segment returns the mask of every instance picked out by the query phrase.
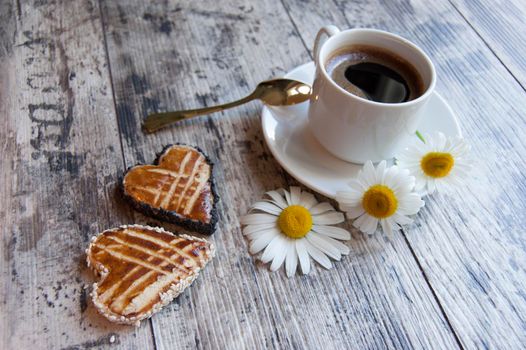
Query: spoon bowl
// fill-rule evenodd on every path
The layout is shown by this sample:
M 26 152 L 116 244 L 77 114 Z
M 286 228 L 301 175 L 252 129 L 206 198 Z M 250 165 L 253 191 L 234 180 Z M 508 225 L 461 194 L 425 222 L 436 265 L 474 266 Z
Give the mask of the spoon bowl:
M 257 86 L 254 92 L 261 101 L 266 104 L 272 106 L 286 106 L 304 102 L 310 98 L 311 92 L 311 86 L 296 80 L 286 79 L 274 79 L 262 82 Z

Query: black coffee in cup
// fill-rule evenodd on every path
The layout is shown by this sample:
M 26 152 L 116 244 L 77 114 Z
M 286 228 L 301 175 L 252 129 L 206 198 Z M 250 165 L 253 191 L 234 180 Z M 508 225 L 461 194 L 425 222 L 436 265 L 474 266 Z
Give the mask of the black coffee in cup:
M 400 103 L 416 99 L 424 93 L 424 85 L 421 77 L 415 68 L 405 59 L 385 49 L 366 45 L 354 45 L 337 51 L 327 60 L 326 67 L 327 72 L 335 83 L 350 93 L 369 100 L 385 103 Z

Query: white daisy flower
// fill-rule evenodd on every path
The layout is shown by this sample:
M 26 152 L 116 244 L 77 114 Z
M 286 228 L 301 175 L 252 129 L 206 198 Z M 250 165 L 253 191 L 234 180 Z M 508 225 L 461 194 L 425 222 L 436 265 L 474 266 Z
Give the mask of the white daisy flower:
M 303 191 L 298 187 L 291 187 L 289 192 L 283 189 L 266 192 L 267 197 L 252 206 L 251 212 L 255 210 L 260 213 L 251 213 L 241 218 L 241 224 L 245 225 L 243 232 L 250 242 L 250 254 L 256 254 L 264 249 L 260 259 L 264 263 L 272 262 L 270 266 L 270 271 L 276 271 L 285 262 L 286 273 L 288 277 L 294 276 L 299 261 L 302 273 L 307 275 L 310 271 L 310 256 L 321 265 L 329 270 L 333 266 L 329 258 L 339 261 L 343 255 L 347 255 L 350 251 L 348 247 L 340 241 L 350 240 L 351 235 L 347 230 L 329 225 L 337 224 L 344 221 L 344 214 L 336 211 L 328 202 L 318 203 L 313 194 Z
M 356 178 L 349 182 L 349 191 L 339 191 L 336 198 L 339 203 L 341 210 L 346 211 L 348 218 L 354 219 L 353 226 L 370 235 L 375 233 L 379 223 L 384 232 L 391 236 L 393 229 L 399 229 L 401 225 L 411 224 L 412 220 L 407 216 L 416 214 L 424 204 L 419 194 L 413 192 L 415 178 L 409 175 L 409 171 L 396 166 L 386 167 L 385 159 L 375 168 L 371 161 L 367 162 Z
M 471 167 L 470 163 L 467 158 L 470 146 L 460 137 L 447 138 L 444 134 L 439 132 L 431 136 L 425 135 L 425 143 L 420 140 L 415 138 L 414 142 L 397 157 L 397 164 L 402 168 L 408 169 L 412 175 L 416 178 L 415 190 L 421 192 L 431 194 L 437 190 L 443 190 L 444 185 L 452 184 L 457 185 L 461 184 L 461 180 L 467 177 Z

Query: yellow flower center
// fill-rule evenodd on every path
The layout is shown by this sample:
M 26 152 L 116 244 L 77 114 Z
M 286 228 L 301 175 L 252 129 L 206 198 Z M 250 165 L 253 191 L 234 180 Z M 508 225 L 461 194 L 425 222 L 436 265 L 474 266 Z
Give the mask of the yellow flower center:
M 298 205 L 289 206 L 282 211 L 278 218 L 278 225 L 282 232 L 287 236 L 291 238 L 302 238 L 311 230 L 312 226 L 312 217 L 308 210 L 302 206 Z
M 425 155 L 421 160 L 420 164 L 423 171 L 426 175 L 435 178 L 441 178 L 447 176 L 450 172 L 454 165 L 454 159 L 452 155 L 448 153 L 436 152 L 430 152 Z
M 364 194 L 362 200 L 362 205 L 365 211 L 370 215 L 379 219 L 389 217 L 394 214 L 397 208 L 398 204 L 397 198 L 394 193 L 389 187 L 382 185 L 374 185 L 369 188 Z

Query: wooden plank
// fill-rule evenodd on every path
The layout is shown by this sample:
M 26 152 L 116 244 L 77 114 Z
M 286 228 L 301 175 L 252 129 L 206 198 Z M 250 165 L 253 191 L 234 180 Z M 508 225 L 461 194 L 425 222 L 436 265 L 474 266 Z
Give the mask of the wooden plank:
M 130 220 L 130 211 L 115 200 L 114 189 L 117 177 L 122 173 L 123 163 L 104 48 L 99 9 L 96 1 L 53 2 L 41 1 L 5 1 L 1 3 L 0 40 L 0 114 L 2 118 L 0 130 L 2 153 L 0 160 L 1 217 L 0 272 L 0 349 L 82 349 L 95 348 L 145 349 L 153 347 L 150 327 L 135 329 L 113 325 L 98 315 L 89 301 L 87 285 L 93 283 L 93 276 L 86 271 L 84 250 L 91 235 L 101 230 Z
M 339 10 L 345 14 L 345 19 L 334 23 L 342 27 L 374 27 L 398 33 L 421 45 L 430 55 L 438 70 L 438 89 L 458 114 L 463 131 L 473 148 L 476 170 L 467 184 L 448 193 L 427 198 L 427 205 L 418 216 L 416 224 L 405 232 L 407 238 L 463 346 L 467 348 L 522 348 L 526 342 L 525 322 L 526 308 L 524 293 L 526 282 L 525 264 L 526 256 L 523 233 L 526 222 L 526 206 L 523 200 L 526 190 L 523 171 L 526 153 L 524 134 L 526 110 L 526 95 L 522 89 L 454 8 L 447 2 L 370 1 L 358 4 L 344 1 L 319 3 L 287 0 L 286 4 L 292 18 L 307 43 L 312 43 L 317 31 L 310 23 L 330 22 L 333 18 L 332 14 Z M 329 12 L 331 18 L 319 18 Z
M 103 13 L 119 121 L 127 166 L 140 162 L 150 162 L 166 143 L 184 142 L 202 147 L 216 162 L 216 177 L 221 198 L 219 229 L 212 238 L 218 248 L 218 254 L 191 288 L 152 320 L 157 349 L 195 348 L 456 348 L 456 342 L 403 238 L 399 235 L 391 244 L 382 238 L 365 239 L 357 234 L 351 243 L 352 253 L 329 272 L 318 268 L 310 275 L 288 279 L 282 271 L 272 274 L 248 254 L 247 244 L 240 231 L 239 218 L 264 191 L 293 183 L 272 158 L 264 143 L 259 120 L 260 104 L 254 103 L 226 112 L 186 122 L 152 135 L 144 135 L 140 129 L 141 120 L 151 111 L 196 107 L 239 98 L 246 94 L 260 81 L 280 74 L 309 59 L 308 53 L 283 8 L 270 1 L 250 2 L 246 1 L 146 2 L 137 0 L 126 3 L 104 2 Z M 137 215 L 138 221 L 156 222 Z
M 524 89 L 526 89 L 526 62 L 524 59 L 524 52 L 526 52 L 526 27 L 524 24 L 526 16 L 526 2 L 521 0 L 500 0 L 496 1 L 474 0 L 450 0 L 458 10 L 495 54 L 505 65 L 521 84 Z

